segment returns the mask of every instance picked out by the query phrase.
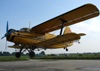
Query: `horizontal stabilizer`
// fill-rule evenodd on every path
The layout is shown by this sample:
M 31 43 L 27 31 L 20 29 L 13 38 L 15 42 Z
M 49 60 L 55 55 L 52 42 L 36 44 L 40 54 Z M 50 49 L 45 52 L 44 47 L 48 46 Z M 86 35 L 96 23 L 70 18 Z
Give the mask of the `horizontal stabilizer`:
M 80 33 L 77 35 L 81 36 L 85 36 L 87 34 L 83 33 Z

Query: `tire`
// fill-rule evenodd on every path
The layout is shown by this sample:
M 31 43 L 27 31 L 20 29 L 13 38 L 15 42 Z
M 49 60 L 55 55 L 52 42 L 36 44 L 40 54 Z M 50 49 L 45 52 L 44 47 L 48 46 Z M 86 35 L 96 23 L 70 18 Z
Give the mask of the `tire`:
M 29 57 L 32 58 L 35 56 L 35 52 L 30 51 L 32 52 L 29 53 Z
M 21 54 L 20 52 L 17 52 L 15 55 L 16 58 L 20 58 Z

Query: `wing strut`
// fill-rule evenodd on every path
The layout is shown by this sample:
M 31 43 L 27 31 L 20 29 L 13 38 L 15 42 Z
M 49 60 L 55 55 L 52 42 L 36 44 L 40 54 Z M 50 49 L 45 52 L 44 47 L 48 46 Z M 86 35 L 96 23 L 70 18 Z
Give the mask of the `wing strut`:
M 64 19 L 60 19 L 62 23 L 61 22 L 61 26 L 60 35 L 62 35 L 63 27 L 64 29 L 64 24 L 68 22 Z

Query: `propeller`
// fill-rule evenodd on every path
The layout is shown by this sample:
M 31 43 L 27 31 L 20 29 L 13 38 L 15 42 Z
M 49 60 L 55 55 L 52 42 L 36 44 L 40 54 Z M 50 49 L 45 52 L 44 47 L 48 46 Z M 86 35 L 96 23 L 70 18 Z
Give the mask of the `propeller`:
M 6 29 L 6 33 L 4 35 L 1 39 L 5 38 L 6 36 L 6 42 L 5 46 L 6 44 L 5 49 L 7 49 L 7 40 L 9 40 L 10 35 L 14 32 L 18 32 L 14 29 L 9 29 L 8 20 L 7 22 Z
M 7 34 L 9 29 L 8 22 L 8 20 L 7 22 L 6 31 Z
M 9 27 L 8 26 L 8 22 L 7 20 L 6 32 L 6 33 L 1 39 L 5 38 L 6 37 L 7 37 Z
M 7 22 L 6 31 L 5 35 L 0 39 L 2 39 L 6 37 L 6 40 L 5 49 L 7 49 L 7 37 L 9 28 L 8 24 L 8 20 Z

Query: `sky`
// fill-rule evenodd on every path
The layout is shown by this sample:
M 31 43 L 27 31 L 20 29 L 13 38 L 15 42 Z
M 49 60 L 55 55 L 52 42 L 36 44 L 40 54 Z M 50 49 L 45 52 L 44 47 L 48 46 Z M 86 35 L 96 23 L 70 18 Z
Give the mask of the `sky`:
M 7 20 L 9 23 L 9 28 L 13 28 L 14 29 L 19 30 L 24 27 L 29 27 L 29 22 L 31 22 L 30 28 L 31 27 L 33 27 L 41 23 L 57 16 L 64 13 L 69 11 L 73 9 L 88 3 L 91 3 L 97 6 L 100 11 L 100 5 L 99 0 L 68 0 L 37 0 L 0 0 L 0 38 L 5 34 L 6 30 L 6 26 Z M 62 53 L 75 53 L 94 52 L 100 52 L 100 20 L 100 16 L 97 17 L 81 22 L 71 26 L 70 27 L 73 32 L 80 33 L 86 33 L 86 36 L 82 37 L 80 41 L 81 42 L 80 44 L 76 43 L 74 43 L 74 45 L 68 48 L 70 50 L 67 52 L 63 49 L 55 49 L 49 50 L 49 49 L 45 51 L 47 54 L 55 53 L 53 54 Z M 12 52 L 15 50 L 11 48 L 7 48 L 7 50 L 5 50 L 5 46 L 6 40 L 4 39 L 0 40 L 0 51 L 7 51 Z M 8 42 L 7 43 L 8 46 L 13 45 L 12 43 Z M 58 34 L 58 32 L 53 32 L 56 34 Z

